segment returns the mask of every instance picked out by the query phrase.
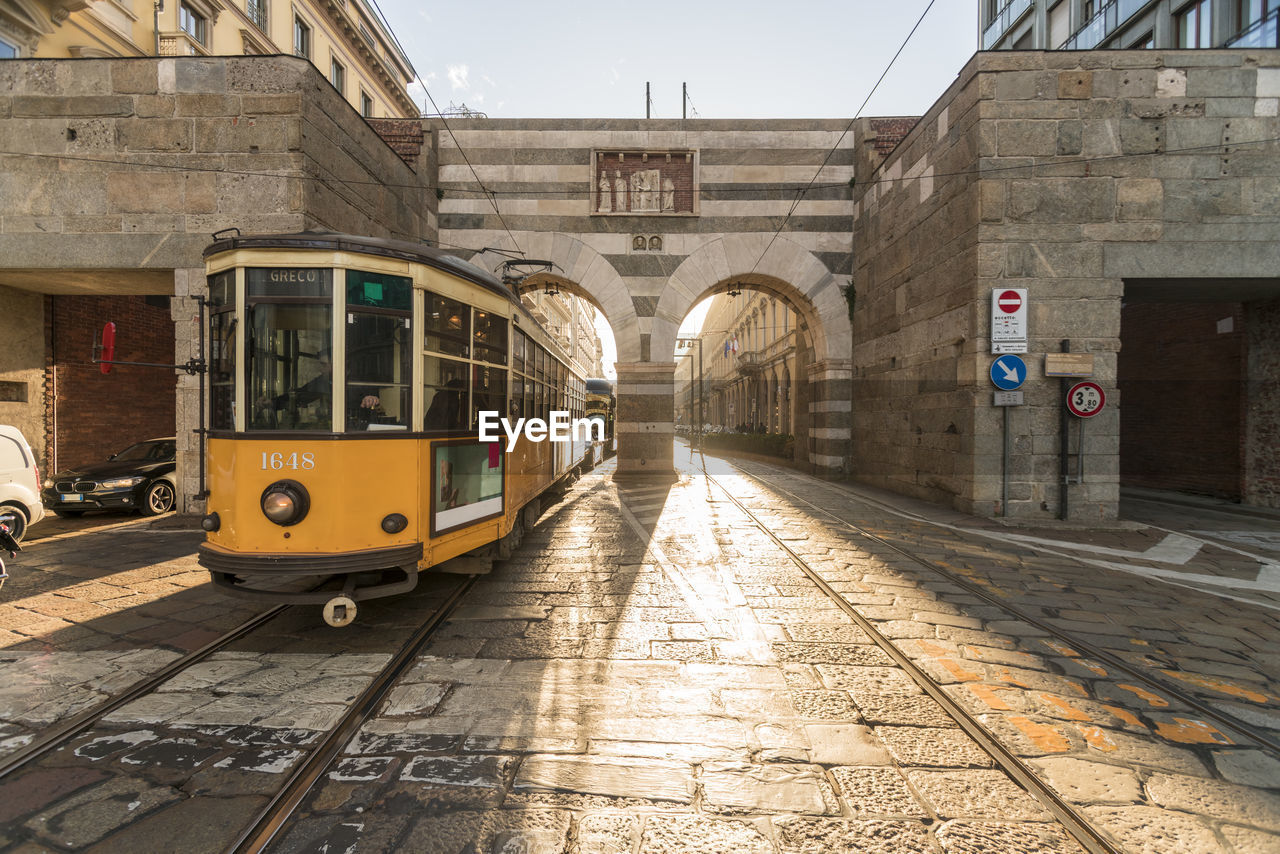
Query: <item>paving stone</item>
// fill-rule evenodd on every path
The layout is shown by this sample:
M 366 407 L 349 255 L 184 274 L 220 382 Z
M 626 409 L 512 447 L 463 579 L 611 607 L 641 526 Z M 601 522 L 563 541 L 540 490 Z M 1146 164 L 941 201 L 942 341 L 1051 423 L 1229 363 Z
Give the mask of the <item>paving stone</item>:
M 812 747 L 809 752 L 812 763 L 823 765 L 848 765 L 865 766 L 890 764 L 891 760 L 883 746 L 868 727 L 849 723 L 824 724 L 820 723 L 804 724 L 804 730 Z
M 920 822 L 898 821 L 828 819 L 793 816 L 774 818 L 775 830 L 782 854 L 902 854 L 931 854 L 936 851 L 927 828 Z
M 1119 842 L 1127 854 L 1168 854 L 1172 852 L 1194 852 L 1198 854 L 1215 854 L 1225 852 L 1208 822 L 1184 813 L 1147 806 L 1136 805 L 1127 807 L 1092 807 L 1084 809 L 1086 817 Z
M 862 694 L 859 698 L 858 706 L 868 723 L 915 726 L 942 727 L 954 727 L 958 725 L 952 717 L 946 713 L 938 702 L 923 694 L 910 696 L 890 695 Z
M 1082 849 L 1055 824 L 984 822 L 956 820 L 945 823 L 937 832 L 937 838 L 946 854 L 1082 854 Z
M 114 854 L 126 846 L 126 850 L 159 852 L 173 850 L 176 840 L 181 840 L 182 854 L 215 854 L 226 850 L 236 834 L 268 802 L 265 797 L 187 799 L 177 802 L 128 826 L 128 842 L 118 842 L 109 837 L 97 845 L 86 849 L 87 854 Z
M 821 768 L 811 765 L 769 764 L 765 765 L 730 762 L 704 763 L 698 782 L 702 789 L 704 808 L 804 814 L 824 814 L 834 811 L 834 795 L 830 793 Z
M 694 816 L 655 816 L 646 818 L 638 854 L 760 854 L 774 854 L 774 847 L 761 828 L 749 821 L 728 819 L 713 819 Z
M 1214 751 L 1212 755 L 1215 766 L 1225 779 L 1233 783 L 1260 788 L 1273 788 L 1280 787 L 1280 760 L 1256 750 L 1231 750 L 1229 751 Z
M 1273 854 L 1280 839 L 1276 834 L 1267 833 L 1247 828 L 1225 825 L 1220 828 L 1220 832 L 1230 845 L 1234 854 Z
M 892 661 L 885 652 L 878 647 L 866 644 L 813 643 L 790 642 L 773 644 L 774 653 L 780 661 L 822 664 L 872 666 L 890 666 Z
M 927 817 L 927 811 L 912 792 L 901 772 L 893 767 L 833 767 L 830 772 L 838 788 L 838 793 L 852 814 L 857 818 L 880 817 Z
M 1002 771 L 993 770 L 931 771 L 907 770 L 906 775 L 909 782 L 933 808 L 934 812 L 941 818 L 960 818 L 1006 820 L 1031 820 L 1048 821 L 1052 818 L 1030 795 L 1018 786 Z
M 667 801 L 687 803 L 692 799 L 693 782 L 691 766 L 683 762 L 635 757 L 597 756 L 588 757 L 578 756 L 529 756 L 522 762 L 516 776 L 513 788 L 519 791 L 539 790 L 580 792 L 611 797 Z
M 180 793 L 168 787 L 157 787 L 146 781 L 125 776 L 119 776 L 82 790 L 26 821 L 23 826 L 62 849 L 84 849 L 158 807 L 181 800 Z
M 1142 800 L 1142 788 L 1137 774 L 1128 768 L 1070 757 L 1049 757 L 1040 759 L 1030 760 L 1029 764 L 1065 799 L 1074 804 L 1133 804 Z
M 990 767 L 993 763 L 990 757 L 959 729 L 919 727 L 876 726 L 874 731 L 895 758 L 904 765 L 960 768 L 967 767 Z
M 1163 807 L 1209 816 L 1274 832 L 1280 832 L 1280 795 L 1243 786 L 1181 775 L 1155 774 L 1146 781 L 1146 791 L 1151 801 Z
M 420 756 L 407 763 L 401 772 L 399 779 L 406 782 L 417 782 L 448 786 L 460 786 L 496 789 L 504 785 L 510 769 L 514 764 L 514 758 L 493 756 L 469 756 L 447 757 Z
M 900 669 L 883 667 L 858 667 L 838 665 L 821 664 L 816 666 L 823 682 L 828 688 L 848 690 L 856 702 L 864 695 L 880 696 L 885 695 L 920 695 L 923 691 Z
M 577 836 L 578 844 L 578 854 L 630 854 L 634 851 L 640 836 L 640 820 L 637 816 L 602 813 L 590 813 L 579 819 Z
M 859 712 L 848 693 L 843 691 L 815 690 L 790 691 L 792 705 L 793 704 L 800 718 L 857 722 L 861 720 Z

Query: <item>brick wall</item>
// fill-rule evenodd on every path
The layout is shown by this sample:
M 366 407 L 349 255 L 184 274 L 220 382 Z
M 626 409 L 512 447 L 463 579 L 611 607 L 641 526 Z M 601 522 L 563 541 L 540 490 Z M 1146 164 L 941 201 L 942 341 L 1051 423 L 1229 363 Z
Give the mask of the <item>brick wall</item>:
M 1247 474 L 1244 499 L 1247 503 L 1280 509 L 1280 298 L 1268 301 L 1247 303 L 1245 309 L 1248 343 L 1248 371 L 1249 379 L 1246 409 L 1245 470 Z
M 49 371 L 53 382 L 46 382 L 46 450 L 42 473 L 100 461 L 135 441 L 174 435 L 176 371 L 163 368 L 116 366 L 106 376 L 91 362 L 93 342 L 107 320 L 117 323 L 116 360 L 172 364 L 174 351 L 174 328 L 168 306 L 158 307 L 137 296 L 58 296 L 51 298 L 50 326 L 51 354 Z
M 1120 485 L 1173 490 L 1240 500 L 1242 495 L 1243 418 L 1247 351 L 1243 308 L 1238 304 L 1129 303 L 1122 311 L 1122 350 L 1118 361 L 1117 384 L 1124 400 L 1120 412 Z

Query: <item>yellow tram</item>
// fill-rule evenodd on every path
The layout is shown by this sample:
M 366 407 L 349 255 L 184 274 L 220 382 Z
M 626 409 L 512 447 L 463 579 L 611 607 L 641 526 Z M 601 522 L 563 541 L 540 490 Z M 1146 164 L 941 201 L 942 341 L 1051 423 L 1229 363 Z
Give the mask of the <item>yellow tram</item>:
M 238 593 L 272 601 L 323 603 L 326 621 L 344 626 L 354 618 L 357 601 L 406 592 L 415 586 L 418 572 L 449 561 L 506 557 L 540 512 L 540 497 L 591 465 L 599 451 L 587 437 L 556 441 L 481 442 L 477 426 L 480 412 L 497 412 L 512 422 L 564 412 L 574 419 L 584 417 L 586 380 L 503 281 L 456 257 L 419 244 L 325 232 L 218 238 L 205 252 L 210 330 L 206 540 L 198 556 L 217 584 Z
M 600 421 L 603 428 L 604 441 L 600 444 L 600 453 L 602 458 L 612 457 L 615 452 L 615 428 L 616 400 L 613 383 L 609 379 L 599 378 L 588 378 L 585 382 L 585 397 L 584 404 L 586 417 Z

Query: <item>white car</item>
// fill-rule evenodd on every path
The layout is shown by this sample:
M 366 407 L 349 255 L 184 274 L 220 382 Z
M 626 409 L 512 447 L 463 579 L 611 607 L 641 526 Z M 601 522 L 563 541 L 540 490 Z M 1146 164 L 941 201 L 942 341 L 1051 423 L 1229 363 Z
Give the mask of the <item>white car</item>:
M 33 452 L 20 430 L 9 425 L 0 425 L 0 522 L 15 540 L 21 541 L 29 525 L 41 520 L 45 514 L 40 494 L 39 472 Z

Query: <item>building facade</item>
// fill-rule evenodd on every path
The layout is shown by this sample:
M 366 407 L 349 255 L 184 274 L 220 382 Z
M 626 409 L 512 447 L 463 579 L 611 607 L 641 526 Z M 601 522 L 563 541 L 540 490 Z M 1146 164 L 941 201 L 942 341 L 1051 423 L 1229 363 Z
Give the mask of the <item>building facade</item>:
M 569 293 L 560 293 L 552 287 L 526 289 L 522 294 L 522 301 L 534 317 L 549 331 L 581 373 L 586 376 L 596 378 L 603 377 L 602 356 L 603 348 L 595 326 L 595 308 L 584 299 Z
M 688 361 L 676 370 L 679 379 L 689 370 L 701 383 L 703 424 L 729 431 L 792 434 L 796 428 L 798 407 L 795 381 L 803 355 L 798 345 L 797 317 L 784 300 L 755 292 L 746 291 L 713 296 L 700 334 L 702 362 L 699 366 L 697 347 L 686 347 L 685 354 Z M 683 423 L 695 423 L 697 408 L 690 415 L 687 395 L 677 394 L 677 402 L 686 414 Z
M 1276 24 L 1280 11 L 1280 0 L 979 0 L 979 45 L 981 50 L 1057 50 L 1114 49 L 1270 48 L 1280 47 L 1280 30 Z
M 414 118 L 420 113 L 405 89 L 414 78 L 412 67 L 371 5 L 364 0 L 177 0 L 80 0 L 53 3 L 48 0 L 0 0 L 0 59 L 27 58 L 67 58 L 222 56 L 290 54 L 309 60 L 331 84 L 360 114 L 368 118 Z
M 140 318 L 118 340 L 154 338 L 153 309 L 168 310 L 175 364 L 197 356 L 196 300 L 205 287 L 201 253 L 214 231 L 285 232 L 314 228 L 437 242 L 498 273 L 514 253 L 549 264 L 520 289 L 574 293 L 605 314 L 618 347 L 618 470 L 625 474 L 672 471 L 679 323 L 701 299 L 721 296 L 703 355 L 721 381 L 723 424 L 755 423 L 794 435 L 797 462 L 980 515 L 1091 520 L 1115 518 L 1122 483 L 1209 492 L 1268 506 L 1280 505 L 1280 104 L 1280 50 L 1159 50 L 980 52 L 923 117 L 846 121 L 458 120 L 442 135 L 437 119 L 366 120 L 311 63 L 289 56 L 12 60 L 0 63 L 0 163 L 7 203 L 0 220 L 0 422 L 22 425 L 50 468 L 65 462 L 67 444 L 89 434 L 102 402 L 169 394 L 174 413 L 147 416 L 179 437 L 182 507 L 198 512 L 197 380 L 178 373 L 176 391 L 143 391 L 139 370 L 112 372 L 91 395 L 85 386 L 93 369 L 91 326 L 116 311 Z M 1028 304 L 1022 405 L 998 408 L 992 394 L 993 291 L 1023 291 Z M 1087 420 L 1069 418 L 1061 363 L 1100 386 L 1108 402 Z M 750 360 L 722 360 L 729 331 Z M 109 423 L 143 429 L 122 405 Z

